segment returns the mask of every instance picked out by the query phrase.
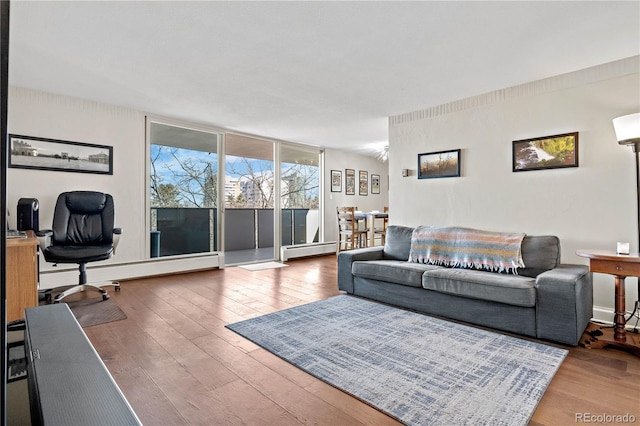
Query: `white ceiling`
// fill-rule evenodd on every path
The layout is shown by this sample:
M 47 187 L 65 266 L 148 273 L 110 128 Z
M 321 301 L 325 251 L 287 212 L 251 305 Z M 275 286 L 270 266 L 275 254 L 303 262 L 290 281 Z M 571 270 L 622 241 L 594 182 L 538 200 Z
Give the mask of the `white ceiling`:
M 366 151 L 386 144 L 388 117 L 640 54 L 640 1 L 630 1 L 398 2 L 196 2 L 188 1 L 98 2 L 15 2 L 11 3 L 10 84 L 128 107 L 154 114 L 218 126 L 247 133 L 318 146 Z

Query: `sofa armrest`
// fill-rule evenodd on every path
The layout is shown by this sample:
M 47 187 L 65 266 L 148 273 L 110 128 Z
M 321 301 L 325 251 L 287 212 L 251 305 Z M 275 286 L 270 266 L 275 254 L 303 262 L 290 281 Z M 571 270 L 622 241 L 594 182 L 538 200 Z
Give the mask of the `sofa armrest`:
M 592 274 L 587 266 L 581 265 L 560 264 L 555 268 L 540 274 L 536 279 L 536 332 L 538 338 L 553 340 L 575 346 L 579 341 L 593 314 L 593 299 Z
M 352 263 L 355 261 L 379 260 L 383 258 L 383 246 L 375 246 L 373 247 L 365 248 L 340 252 L 338 255 L 338 289 L 345 291 L 348 293 L 353 293 L 354 289 L 354 283 L 352 271 Z

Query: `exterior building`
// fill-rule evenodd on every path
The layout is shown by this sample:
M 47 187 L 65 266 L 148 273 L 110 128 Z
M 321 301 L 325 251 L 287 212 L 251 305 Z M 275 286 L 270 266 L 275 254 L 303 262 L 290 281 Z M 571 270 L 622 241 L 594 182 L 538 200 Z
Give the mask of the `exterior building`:
M 109 164 L 109 157 L 108 155 L 103 153 L 98 153 L 100 154 L 89 155 L 88 157 L 88 161 L 94 163 L 105 164 Z
M 38 152 L 37 148 L 34 148 L 29 144 L 21 140 L 13 140 L 12 154 L 17 155 L 34 156 L 38 156 Z

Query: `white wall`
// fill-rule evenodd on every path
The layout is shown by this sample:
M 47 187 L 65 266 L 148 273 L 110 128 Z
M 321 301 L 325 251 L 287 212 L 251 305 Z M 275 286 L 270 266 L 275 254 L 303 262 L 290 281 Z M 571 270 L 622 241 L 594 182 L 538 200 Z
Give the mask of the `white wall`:
M 630 241 L 633 250 L 637 250 L 636 207 L 634 157 L 631 149 L 617 144 L 611 120 L 622 115 L 640 111 L 639 56 L 620 61 L 400 116 L 390 117 L 390 153 L 389 158 L 391 223 L 411 225 L 458 225 L 498 231 L 516 231 L 534 235 L 553 234 L 561 239 L 563 263 L 589 264 L 587 260 L 576 255 L 576 250 L 589 248 L 615 250 L 616 241 Z M 579 131 L 579 167 L 512 173 L 512 140 Z M 461 177 L 417 180 L 417 153 L 454 149 L 461 148 Z M 594 315 L 610 321 L 613 304 L 613 277 L 594 274 Z M 627 307 L 637 298 L 636 279 L 627 279 Z M 411 168 L 411 177 L 401 178 L 402 168 Z
M 8 122 L 9 133 L 37 137 L 112 146 L 113 150 L 113 175 L 77 173 L 9 168 L 7 174 L 7 205 L 10 209 L 9 223 L 11 227 L 16 228 L 16 208 L 18 200 L 23 197 L 38 198 L 40 206 L 40 229 L 51 228 L 54 206 L 59 193 L 74 190 L 95 190 L 113 194 L 116 210 L 116 226 L 124 228 L 116 256 L 103 263 L 112 263 L 136 261 L 146 257 L 145 216 L 145 129 L 144 114 L 130 109 L 101 104 L 89 101 L 19 88 L 11 87 L 9 91 Z M 51 265 L 41 261 L 41 271 L 52 270 Z
M 121 279 L 131 276 L 131 270 L 156 270 L 166 274 L 172 270 L 158 266 L 130 265 L 148 259 L 148 239 L 146 233 L 146 211 L 145 188 L 146 182 L 145 113 L 131 109 L 11 86 L 9 93 L 9 110 L 8 123 L 9 133 L 35 137 L 113 146 L 113 175 L 91 174 L 9 168 L 7 174 L 7 204 L 10 208 L 9 225 L 16 228 L 16 208 L 19 198 L 38 198 L 40 205 L 40 229 L 51 228 L 55 203 L 59 193 L 72 190 L 96 190 L 112 194 L 116 207 L 116 225 L 124 229 L 116 255 L 108 261 L 90 266 L 92 279 L 99 275 L 103 279 Z M 324 210 L 326 220 L 325 241 L 336 240 L 335 207 L 339 205 L 355 205 L 366 211 L 383 209 L 388 203 L 387 164 L 370 157 L 327 148 L 324 162 L 327 192 L 330 187 L 330 170 L 350 168 L 369 171 L 369 182 L 372 173 L 381 175 L 381 194 L 347 196 L 343 193 L 327 193 Z M 76 281 L 75 265 L 60 265 L 56 267 L 41 261 L 41 283 L 44 288 L 62 284 L 70 279 Z M 186 269 L 203 267 L 203 261 L 183 260 L 170 267 L 180 271 L 180 262 Z M 119 272 L 112 272 L 114 268 L 97 271 L 103 264 L 116 267 L 121 264 L 131 264 Z M 56 271 L 72 271 L 68 273 L 56 273 Z
M 325 149 L 325 202 L 324 206 L 325 220 L 325 227 L 324 231 L 325 241 L 336 241 L 338 237 L 336 206 L 354 206 L 363 211 L 370 211 L 374 210 L 383 211 L 389 204 L 388 164 L 381 161 L 374 157 L 356 154 L 338 150 Z M 356 195 L 345 195 L 345 169 L 354 169 L 356 174 Z M 342 192 L 330 192 L 331 184 L 331 170 L 338 170 L 342 172 Z M 359 170 L 368 171 L 368 195 L 359 195 L 358 186 Z M 380 194 L 371 194 L 371 174 L 380 174 Z M 390 209 L 390 218 L 394 213 Z

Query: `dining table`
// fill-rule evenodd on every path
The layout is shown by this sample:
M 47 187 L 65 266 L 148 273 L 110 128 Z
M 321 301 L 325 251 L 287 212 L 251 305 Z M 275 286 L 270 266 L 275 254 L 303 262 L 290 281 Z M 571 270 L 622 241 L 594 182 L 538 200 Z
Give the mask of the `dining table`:
M 355 212 L 355 219 L 359 222 L 363 222 L 364 227 L 367 231 L 369 242 L 368 246 L 374 246 L 375 238 L 375 219 L 387 219 L 389 214 L 384 212 L 373 210 L 368 212 L 358 211 Z

